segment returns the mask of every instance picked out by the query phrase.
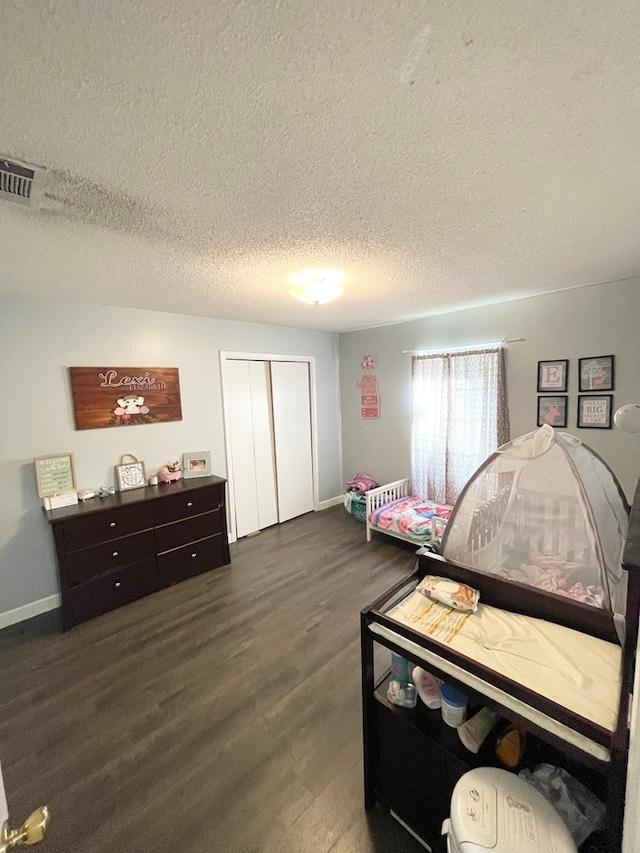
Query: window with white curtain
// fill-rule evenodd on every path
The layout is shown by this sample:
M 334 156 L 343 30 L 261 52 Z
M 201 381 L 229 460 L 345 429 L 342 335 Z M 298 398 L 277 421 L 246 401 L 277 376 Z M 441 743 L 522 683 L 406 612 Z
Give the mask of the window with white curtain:
M 499 446 L 509 439 L 508 410 L 506 392 L 504 348 L 500 345 L 412 356 L 412 429 L 411 442 L 412 490 L 415 495 L 447 504 L 454 504 L 467 481 L 483 461 Z

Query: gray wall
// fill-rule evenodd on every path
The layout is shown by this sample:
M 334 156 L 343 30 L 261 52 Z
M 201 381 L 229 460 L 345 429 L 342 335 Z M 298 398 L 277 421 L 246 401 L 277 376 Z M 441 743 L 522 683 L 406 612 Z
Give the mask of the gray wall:
M 321 332 L 142 311 L 57 302 L 0 299 L 0 392 L 5 403 L 0 432 L 0 627 L 4 613 L 58 593 L 53 543 L 36 491 L 33 458 L 67 451 L 75 454 L 78 487 L 91 488 L 114 484 L 114 467 L 123 453 L 132 453 L 144 461 L 149 474 L 186 451 L 211 450 L 213 473 L 226 476 L 219 350 L 227 350 L 316 356 L 319 487 L 320 501 L 331 499 L 342 492 L 337 335 Z M 68 366 L 176 366 L 180 372 L 183 421 L 164 424 L 142 425 L 124 429 L 75 430 L 67 370 Z
M 640 402 L 640 279 L 615 284 L 593 286 L 466 310 L 383 327 L 342 334 L 340 340 L 343 448 L 343 477 L 345 481 L 357 471 L 368 473 L 382 483 L 410 475 L 410 425 L 411 409 L 410 356 L 402 351 L 453 346 L 522 337 L 526 340 L 506 345 L 511 434 L 512 438 L 537 428 L 537 360 L 570 359 L 568 431 L 578 436 L 603 457 L 617 475 L 630 501 L 640 472 L 640 434 L 630 434 L 617 430 L 577 429 L 578 358 L 594 355 L 615 354 L 614 410 L 625 403 Z M 367 421 L 360 418 L 360 391 L 355 385 L 362 375 L 361 360 L 365 354 L 373 355 L 380 384 L 381 420 Z
M 318 444 L 320 501 L 339 495 L 347 478 L 360 469 L 384 482 L 409 473 L 410 396 L 410 357 L 402 351 L 524 336 L 525 342 L 508 344 L 508 376 L 512 436 L 535 429 L 538 359 L 570 358 L 569 429 L 600 453 L 615 471 L 630 499 L 640 470 L 640 436 L 612 431 L 575 430 L 578 357 L 612 353 L 616 356 L 615 406 L 640 400 L 640 339 L 636 325 L 640 312 L 640 280 L 579 289 L 341 335 L 338 343 L 336 335 L 305 330 L 50 301 L 0 299 L 0 387 L 5 403 L 0 434 L 0 625 L 3 613 L 58 593 L 52 540 L 36 494 L 33 457 L 67 451 L 75 453 L 79 487 L 93 487 L 112 484 L 114 466 L 123 452 L 135 453 L 151 472 L 184 451 L 211 449 L 214 472 L 226 475 L 218 350 L 315 355 L 318 386 Z M 130 366 L 174 366 L 180 369 L 184 421 L 119 430 L 75 431 L 66 367 L 107 364 Z M 361 358 L 372 353 L 381 386 L 382 420 L 361 421 L 357 383 L 362 374 Z M 342 468 L 341 463 L 340 406 L 342 410 Z

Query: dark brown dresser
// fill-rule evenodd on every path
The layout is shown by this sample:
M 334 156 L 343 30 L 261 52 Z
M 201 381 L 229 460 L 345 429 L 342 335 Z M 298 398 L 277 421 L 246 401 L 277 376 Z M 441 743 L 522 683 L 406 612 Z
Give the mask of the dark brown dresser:
M 46 518 L 52 526 L 56 548 L 62 603 L 61 609 L 62 623 L 65 629 L 187 578 L 230 563 L 225 506 L 225 480 L 214 475 L 131 490 L 46 512 Z

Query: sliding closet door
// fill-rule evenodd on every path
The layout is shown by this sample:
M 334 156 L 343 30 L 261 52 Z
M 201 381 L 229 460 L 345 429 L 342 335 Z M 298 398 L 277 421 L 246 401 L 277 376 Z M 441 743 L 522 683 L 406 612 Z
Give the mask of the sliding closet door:
M 279 522 L 285 521 L 314 509 L 313 485 L 310 384 L 308 362 L 271 361 L 272 396 Z
M 279 522 L 276 487 L 276 471 L 273 448 L 274 443 L 271 390 L 270 367 L 269 362 L 251 361 L 249 367 L 251 390 L 253 435 L 255 466 L 255 476 L 258 510 L 258 529 L 263 529 Z
M 225 399 L 229 432 L 227 439 L 230 450 L 232 469 L 229 486 L 233 489 L 236 521 L 236 536 L 241 537 L 278 522 L 273 451 L 273 429 L 271 411 L 269 364 L 263 361 L 228 361 L 226 366 Z

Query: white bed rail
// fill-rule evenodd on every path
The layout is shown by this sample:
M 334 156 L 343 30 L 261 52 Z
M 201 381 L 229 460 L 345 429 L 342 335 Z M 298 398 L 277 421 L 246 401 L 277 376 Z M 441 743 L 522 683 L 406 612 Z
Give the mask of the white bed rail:
M 367 541 L 371 541 L 372 537 L 371 531 L 375 528 L 370 524 L 369 520 L 371 513 L 381 506 L 392 501 L 400 498 L 409 496 L 409 478 L 404 478 L 378 487 L 365 493 L 366 501 L 366 537 Z

